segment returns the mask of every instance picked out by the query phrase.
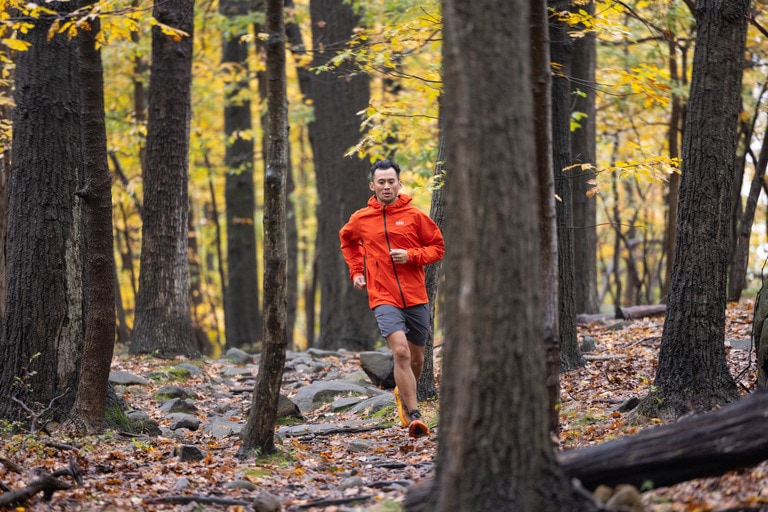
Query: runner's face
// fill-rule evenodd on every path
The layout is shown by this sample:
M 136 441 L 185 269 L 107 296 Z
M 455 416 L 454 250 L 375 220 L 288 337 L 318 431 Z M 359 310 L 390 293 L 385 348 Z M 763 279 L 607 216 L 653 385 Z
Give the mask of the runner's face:
M 397 198 L 399 191 L 401 187 L 401 183 L 394 168 L 388 168 L 386 169 L 377 169 L 374 174 L 372 181 L 369 185 L 378 201 L 383 205 L 390 205 L 394 203 Z

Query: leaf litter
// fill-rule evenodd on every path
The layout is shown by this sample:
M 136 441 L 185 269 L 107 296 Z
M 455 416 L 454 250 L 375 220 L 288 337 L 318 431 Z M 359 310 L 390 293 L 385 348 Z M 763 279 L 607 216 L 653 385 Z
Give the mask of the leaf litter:
M 83 484 L 55 492 L 49 502 L 39 493 L 15 510 L 82 511 L 226 510 L 232 512 L 251 510 L 250 502 L 262 492 L 277 497 L 285 512 L 397 511 L 404 498 L 408 485 L 434 476 L 438 426 L 438 401 L 423 403 L 422 411 L 434 432 L 429 438 L 411 439 L 397 423 L 394 407 L 379 418 L 380 428 L 276 438 L 278 453 L 269 457 L 238 459 L 240 440 L 237 435 L 216 438 L 201 430 L 177 429 L 172 437 L 129 436 L 112 430 L 98 436 L 67 438 L 64 433 L 4 436 L 0 439 L 0 483 L 10 490 L 22 488 L 35 478 L 29 473 L 38 467 L 53 472 L 75 460 L 82 473 Z M 570 449 L 599 443 L 638 432 L 643 426 L 626 422 L 625 414 L 614 411 L 618 405 L 634 397 L 642 398 L 653 384 L 663 324 L 663 317 L 623 322 L 600 322 L 579 326 L 579 337 L 590 336 L 596 340 L 596 350 L 588 354 L 586 367 L 561 375 L 561 416 L 560 449 Z M 703 512 L 727 510 L 768 510 L 768 462 L 717 477 L 698 479 L 643 493 L 642 501 L 649 512 Z M 201 366 L 202 374 L 176 383 L 197 394 L 196 405 L 203 420 L 212 410 L 227 410 L 230 421 L 245 421 L 251 397 L 240 388 L 216 389 L 228 385 L 220 377 L 224 363 L 207 359 Z M 120 390 L 132 408 L 146 412 L 162 426 L 170 428 L 172 420 L 160 410 L 154 393 L 167 382 L 150 381 L 149 385 L 125 387 Z M 754 350 L 727 348 L 728 365 L 745 394 L 756 389 Z M 753 301 L 728 305 L 726 340 L 748 340 L 751 336 Z M 167 360 L 121 355 L 113 360 L 113 369 L 143 376 L 170 366 Z M 359 419 L 346 412 L 332 412 L 329 404 L 305 415 L 302 423 L 344 423 Z M 359 369 L 359 360 L 352 354 L 331 358 L 334 368 L 351 372 Z M 196 445 L 205 456 L 200 460 L 182 462 L 177 454 L 180 445 Z M 435 374 L 440 381 L 440 346 L 436 347 Z M 285 380 L 300 380 L 295 374 L 285 376 Z

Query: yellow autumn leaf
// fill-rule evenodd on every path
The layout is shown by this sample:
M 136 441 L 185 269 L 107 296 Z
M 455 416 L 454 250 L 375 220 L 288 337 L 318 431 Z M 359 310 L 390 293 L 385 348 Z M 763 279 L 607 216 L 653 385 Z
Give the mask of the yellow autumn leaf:
M 28 42 L 14 38 L 3 38 L 2 43 L 9 48 L 13 50 L 21 51 L 25 51 L 29 48 L 30 44 Z

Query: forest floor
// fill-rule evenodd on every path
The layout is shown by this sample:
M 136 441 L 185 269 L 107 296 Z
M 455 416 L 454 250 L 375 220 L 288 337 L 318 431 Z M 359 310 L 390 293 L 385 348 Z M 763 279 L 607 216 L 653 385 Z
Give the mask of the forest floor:
M 83 484 L 55 492 L 50 502 L 37 493 L 22 510 L 60 511 L 251 510 L 250 501 L 262 492 L 277 497 L 284 511 L 368 511 L 383 512 L 400 510 L 408 484 L 433 477 L 438 430 L 438 402 L 428 402 L 422 409 L 433 430 L 432 437 L 413 440 L 398 426 L 348 432 L 288 438 L 278 444 L 279 453 L 266 459 L 238 460 L 239 436 L 215 438 L 202 432 L 184 432 L 183 439 L 168 437 L 131 437 L 112 432 L 95 437 L 69 439 L 61 435 L 4 435 L 0 441 L 0 484 L 19 490 L 39 476 L 34 467 L 52 471 L 67 466 L 73 457 L 82 472 Z M 598 343 L 585 368 L 562 375 L 561 448 L 568 449 L 594 444 L 637 432 L 644 427 L 630 424 L 624 415 L 610 411 L 629 397 L 642 397 L 652 384 L 663 324 L 662 317 L 620 323 L 614 321 L 580 327 L 580 336 L 591 336 Z M 768 510 L 768 462 L 750 469 L 729 473 L 721 477 L 700 479 L 643 493 L 642 499 L 647 512 L 719 511 L 729 509 Z M 754 304 L 747 302 L 728 306 L 726 340 L 749 340 Z M 727 349 L 729 366 L 746 394 L 755 388 L 756 370 L 751 350 Z M 211 384 L 222 367 L 215 361 L 206 361 L 203 375 L 176 384 L 195 391 L 208 402 L 222 401 L 211 396 Z M 117 355 L 112 367 L 139 375 L 168 366 L 168 361 Z M 136 410 L 158 410 L 151 384 L 149 389 L 129 393 L 127 400 Z M 321 408 L 304 420 L 309 423 L 350 422 L 350 417 Z M 176 451 L 180 444 L 193 444 L 203 449 L 205 459 L 181 463 Z M 357 359 L 352 353 L 333 362 L 349 372 L 360 369 Z M 234 394 L 231 409 L 245 411 L 249 405 L 244 394 Z M 395 412 L 389 409 L 383 419 L 394 424 Z M 439 356 L 435 367 L 439 381 Z

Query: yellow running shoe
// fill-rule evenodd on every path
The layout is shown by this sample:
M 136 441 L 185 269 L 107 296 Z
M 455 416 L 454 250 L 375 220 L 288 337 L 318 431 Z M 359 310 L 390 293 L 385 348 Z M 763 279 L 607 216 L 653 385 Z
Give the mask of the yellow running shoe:
M 429 434 L 429 429 L 422 419 L 420 412 L 418 410 L 410 412 L 409 436 L 416 438 L 430 435 Z
M 407 427 L 410 425 L 411 421 L 405 406 L 402 401 L 397 387 L 395 387 L 393 392 L 396 403 L 398 414 L 402 427 Z

